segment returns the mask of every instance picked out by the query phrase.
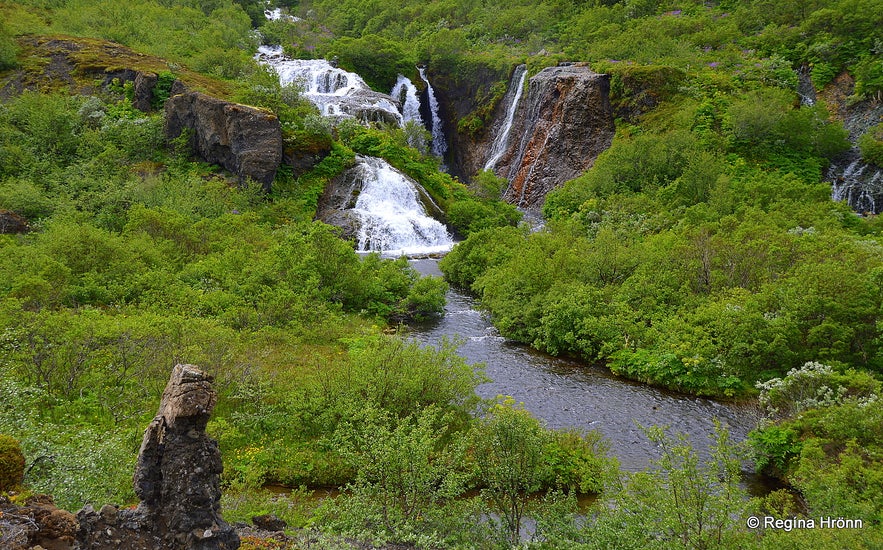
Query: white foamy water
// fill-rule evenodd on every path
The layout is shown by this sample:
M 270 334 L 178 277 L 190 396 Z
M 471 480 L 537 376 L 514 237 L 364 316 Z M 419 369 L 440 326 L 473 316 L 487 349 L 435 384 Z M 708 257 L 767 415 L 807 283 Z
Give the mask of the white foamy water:
M 419 110 L 420 106 L 416 87 L 409 78 L 399 74 L 390 95 L 395 99 L 401 100 L 402 106 L 402 115 L 405 122 L 413 121 L 422 125 L 423 123 Z
M 362 252 L 373 251 L 399 255 L 431 254 L 450 250 L 454 243 L 445 226 L 428 215 L 420 199 L 420 194 L 414 182 L 381 159 L 370 157 L 357 156 L 362 184 L 353 212 L 358 216 L 361 223 L 358 235 L 358 250 Z
M 364 122 L 373 121 L 390 121 L 402 124 L 402 115 L 391 97 L 373 91 L 358 74 L 335 67 L 329 62 L 323 59 L 292 59 L 285 56 L 280 46 L 260 46 L 257 56 L 258 60 L 274 69 L 283 85 L 293 83 L 302 87 L 304 96 L 316 105 L 324 116 L 349 117 L 356 118 Z

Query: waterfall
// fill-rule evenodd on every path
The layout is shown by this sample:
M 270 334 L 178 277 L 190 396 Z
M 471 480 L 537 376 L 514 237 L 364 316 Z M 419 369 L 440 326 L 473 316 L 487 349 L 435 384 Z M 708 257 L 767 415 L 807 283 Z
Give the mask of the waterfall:
M 353 209 L 360 222 L 357 241 L 359 251 L 365 252 L 372 251 L 409 255 L 448 251 L 453 246 L 453 242 L 444 225 L 428 216 L 421 200 L 421 194 L 417 184 L 379 158 L 357 156 L 357 178 L 361 180 L 361 188 Z M 432 201 L 423 191 L 425 200 Z
M 425 73 L 425 67 L 419 67 L 418 71 L 421 78 L 427 86 L 427 91 L 431 115 L 431 125 L 432 145 L 431 150 L 432 154 L 438 157 L 443 157 L 447 149 L 444 132 L 443 132 L 441 119 L 439 115 L 439 105 L 433 89 Z
M 498 133 L 492 145 L 490 156 L 484 167 L 485 170 L 493 170 L 505 152 L 509 141 L 509 134 L 511 130 L 517 106 L 521 97 L 527 72 L 526 65 L 522 64 L 515 68 L 512 81 L 503 100 L 508 102 L 507 115 L 502 130 Z
M 296 22 L 302 20 L 298 17 L 294 16 L 282 12 L 282 9 L 277 7 L 271 10 L 270 8 L 264 10 L 264 14 L 267 19 L 271 21 L 281 20 L 285 21 Z
M 409 78 L 399 74 L 396 82 L 390 94 L 394 99 L 399 100 L 402 105 L 402 115 L 405 122 L 411 121 L 424 125 L 419 110 L 420 106 L 416 87 Z
M 277 73 L 283 85 L 293 83 L 300 85 L 303 89 L 303 95 L 317 106 L 324 116 L 349 117 L 357 118 L 363 122 L 380 121 L 402 125 L 402 116 L 391 97 L 373 91 L 358 74 L 346 71 L 334 66 L 326 60 L 316 59 L 311 60 L 291 59 L 284 56 L 281 47 L 260 46 L 257 56 L 258 61 L 272 67 Z
M 833 164 L 827 175 L 832 181 L 832 199 L 836 201 L 845 201 L 857 212 L 863 214 L 877 214 L 883 211 L 883 170 L 862 162 L 858 152 L 854 151 L 844 162 Z
M 814 85 L 811 78 L 811 73 L 809 67 L 803 64 L 797 72 L 798 81 L 797 90 L 801 105 L 811 106 L 815 104 L 817 98 Z

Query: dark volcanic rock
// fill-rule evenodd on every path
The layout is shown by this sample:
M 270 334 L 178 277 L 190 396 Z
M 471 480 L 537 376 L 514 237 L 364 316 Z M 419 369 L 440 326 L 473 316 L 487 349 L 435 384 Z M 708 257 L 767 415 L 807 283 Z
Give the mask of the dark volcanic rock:
M 197 91 L 172 96 L 166 103 L 166 137 L 171 140 L 177 138 L 186 130 L 191 130 L 190 141 L 191 149 L 207 162 L 219 164 L 239 176 L 240 181 L 250 178 L 262 184 L 268 191 L 282 159 L 282 137 L 280 123 L 276 116 L 267 111 L 214 98 Z
M 13 212 L 5 210 L 0 210 L 0 234 L 27 233 L 30 229 L 28 223 L 24 218 Z
M 548 192 L 580 174 L 592 166 L 598 155 L 610 146 L 615 131 L 612 111 L 609 99 L 609 75 L 594 73 L 586 65 L 574 64 L 545 69 L 530 79 L 526 98 L 520 103 L 510 135 L 519 137 L 511 140 L 508 148 L 497 166 L 509 168 L 498 172 L 499 176 L 507 176 L 510 184 L 503 196 L 509 202 L 526 207 L 540 205 Z
M 107 505 L 97 513 L 89 506 L 78 513 L 80 526 L 79 541 L 86 548 L 100 550 L 115 548 L 142 550 L 161 548 L 172 550 L 232 550 L 239 547 L 239 536 L 220 516 L 220 478 L 222 463 L 217 443 L 205 434 L 205 428 L 218 396 L 211 386 L 212 378 L 192 365 L 176 365 L 162 398 L 158 413 L 145 432 L 134 476 L 135 491 L 141 502 L 135 510 L 116 511 Z

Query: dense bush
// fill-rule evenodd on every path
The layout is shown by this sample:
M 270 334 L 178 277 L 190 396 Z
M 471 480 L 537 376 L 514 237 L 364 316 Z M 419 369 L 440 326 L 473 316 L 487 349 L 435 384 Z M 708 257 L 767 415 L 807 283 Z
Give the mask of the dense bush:
M 0 493 L 7 491 L 16 487 L 22 480 L 24 474 L 25 460 L 20 444 L 17 440 L 7 435 L 0 434 Z

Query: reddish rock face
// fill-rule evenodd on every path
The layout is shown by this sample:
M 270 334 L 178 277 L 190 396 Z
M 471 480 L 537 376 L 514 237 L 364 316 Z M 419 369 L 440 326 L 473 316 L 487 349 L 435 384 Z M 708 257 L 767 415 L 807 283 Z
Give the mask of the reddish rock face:
M 192 132 L 190 143 L 192 150 L 207 162 L 219 164 L 234 173 L 242 180 L 250 178 L 262 184 L 268 191 L 282 160 L 282 138 L 280 122 L 277 117 L 267 111 L 222 100 L 197 92 L 190 92 L 173 96 L 166 103 L 166 137 L 171 140 L 179 137 L 186 129 Z
M 541 205 L 547 193 L 591 167 L 598 155 L 610 146 L 615 130 L 609 96 L 609 76 L 592 72 L 586 65 L 567 65 L 545 69 L 530 79 L 527 95 L 522 101 L 516 114 L 507 151 L 499 161 L 498 175 L 507 176 L 510 182 L 503 199 L 519 206 L 528 207 Z

